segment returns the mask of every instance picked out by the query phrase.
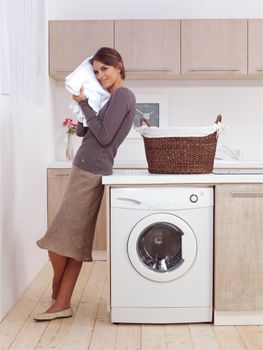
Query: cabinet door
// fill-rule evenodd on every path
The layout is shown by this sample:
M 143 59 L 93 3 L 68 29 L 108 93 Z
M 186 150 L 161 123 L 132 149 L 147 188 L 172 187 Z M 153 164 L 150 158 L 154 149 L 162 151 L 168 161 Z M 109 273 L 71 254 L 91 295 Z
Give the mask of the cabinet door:
M 230 76 L 247 74 L 247 20 L 226 20 L 220 19 L 216 20 L 212 20 L 182 20 L 181 28 L 182 44 L 182 60 L 181 65 L 182 69 L 181 73 L 185 75 L 193 76 L 197 75 L 202 76 L 210 75 L 211 76 Z
M 48 169 L 48 226 L 50 225 L 58 210 L 62 202 L 63 197 L 67 186 L 71 170 L 64 168 L 62 169 Z M 106 200 L 104 195 L 98 216 L 95 233 L 94 241 L 93 246 L 93 250 L 106 250 L 106 218 L 105 220 L 106 212 Z
M 127 77 L 131 79 L 134 78 L 142 79 L 153 78 L 160 78 L 164 79 L 170 77 L 180 75 L 180 20 L 117 20 L 115 23 L 115 47 L 122 55 L 125 65 L 127 73 Z
M 215 309 L 218 311 L 258 311 L 263 310 L 263 247 L 262 243 L 263 233 L 263 184 L 244 184 L 228 185 L 216 185 L 215 220 Z
M 262 76 L 263 74 L 263 19 L 255 19 L 251 20 L 248 20 L 248 74 L 254 75 L 258 75 Z
M 113 40 L 114 36 L 113 31 L 113 21 L 109 20 L 100 21 L 94 20 L 63 20 L 59 21 L 49 21 L 49 72 L 50 76 L 56 79 L 64 79 L 71 72 L 86 58 L 94 54 L 99 48 L 104 46 L 111 47 L 114 45 Z

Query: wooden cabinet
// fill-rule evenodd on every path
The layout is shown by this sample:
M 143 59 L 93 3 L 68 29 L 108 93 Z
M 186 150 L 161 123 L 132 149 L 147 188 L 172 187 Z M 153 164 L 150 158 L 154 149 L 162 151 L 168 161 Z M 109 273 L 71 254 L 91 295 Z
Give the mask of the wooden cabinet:
M 111 20 L 63 20 L 59 21 L 49 21 L 49 72 L 50 76 L 56 79 L 64 79 L 69 74 L 86 58 L 92 55 L 101 47 L 106 46 L 113 47 L 114 43 L 114 22 Z
M 263 233 L 263 184 L 228 184 L 216 186 L 215 197 L 215 311 L 263 311 L 263 247 L 262 243 Z
M 263 19 L 251 19 L 249 20 L 248 21 L 248 74 L 251 75 L 259 75 L 263 78 Z
M 169 19 L 161 20 L 62 20 L 49 22 L 49 75 L 55 79 L 62 80 L 80 64 L 84 59 L 93 54 L 102 46 L 115 47 L 121 54 L 125 64 L 128 79 L 260 79 L 263 75 L 263 19 L 195 19 L 183 20 Z
M 164 79 L 180 75 L 180 20 L 117 20 L 115 23 L 115 48 L 122 54 L 126 69 L 128 78 L 140 78 L 142 79 L 162 77 Z
M 49 226 L 57 212 L 59 208 L 63 198 L 63 196 L 67 186 L 70 174 L 71 169 L 67 168 L 55 168 L 53 169 L 48 169 L 48 181 L 47 185 L 48 197 L 48 226 Z M 106 200 L 104 194 L 102 201 L 101 207 L 99 212 L 94 239 L 93 250 L 100 251 L 106 251 L 106 222 L 105 218 L 106 214 Z
M 208 20 L 182 20 L 181 27 L 181 49 L 182 51 L 181 74 L 191 76 L 224 76 L 247 75 L 247 20 L 237 19 L 232 20 L 224 19 Z

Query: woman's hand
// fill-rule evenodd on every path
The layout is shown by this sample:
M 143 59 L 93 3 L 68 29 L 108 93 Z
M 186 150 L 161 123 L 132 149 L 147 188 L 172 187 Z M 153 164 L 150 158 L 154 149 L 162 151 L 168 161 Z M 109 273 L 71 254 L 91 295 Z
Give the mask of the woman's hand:
M 84 101 L 86 98 L 84 95 L 84 87 L 82 86 L 80 90 L 80 94 L 77 96 L 78 95 L 74 95 L 72 96 L 75 101 L 78 102 Z

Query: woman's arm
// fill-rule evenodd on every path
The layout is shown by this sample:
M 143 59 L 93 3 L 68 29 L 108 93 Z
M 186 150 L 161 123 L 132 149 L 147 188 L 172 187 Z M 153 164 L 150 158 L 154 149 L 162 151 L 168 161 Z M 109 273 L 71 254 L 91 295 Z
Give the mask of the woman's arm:
M 103 146 L 107 146 L 111 142 L 122 123 L 125 117 L 130 110 L 130 104 L 128 92 L 127 88 L 118 88 L 113 94 L 106 109 L 102 109 L 97 116 L 88 104 L 87 100 L 81 101 L 79 103 L 80 106 L 89 126 L 89 128 L 99 143 Z

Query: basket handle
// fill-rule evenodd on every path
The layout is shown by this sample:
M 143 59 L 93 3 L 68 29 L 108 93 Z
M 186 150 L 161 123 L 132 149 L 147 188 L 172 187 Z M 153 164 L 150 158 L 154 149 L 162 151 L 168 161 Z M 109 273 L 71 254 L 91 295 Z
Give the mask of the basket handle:
M 215 122 L 217 124 L 222 121 L 222 117 L 219 113 L 218 115 Z
M 140 120 L 140 126 L 144 125 L 142 124 L 144 123 L 149 127 L 150 127 L 150 123 L 149 122 L 145 117 L 141 117 Z

